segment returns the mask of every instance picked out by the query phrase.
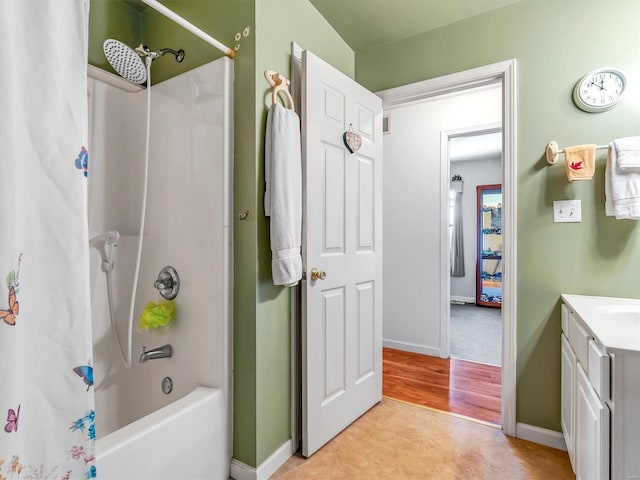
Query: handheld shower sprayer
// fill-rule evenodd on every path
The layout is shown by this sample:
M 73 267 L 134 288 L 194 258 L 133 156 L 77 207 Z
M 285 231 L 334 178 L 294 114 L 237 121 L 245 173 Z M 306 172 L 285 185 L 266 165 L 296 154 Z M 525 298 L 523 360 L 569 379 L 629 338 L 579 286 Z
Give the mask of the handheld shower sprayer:
M 112 271 L 115 265 L 118 242 L 120 236 L 119 232 L 115 230 L 111 230 L 90 239 L 90 245 L 96 247 L 100 254 L 102 262 L 101 266 L 104 273 Z
M 128 356 L 118 334 L 116 323 L 116 314 L 114 302 L 114 295 L 112 281 L 112 273 L 116 265 L 117 248 L 120 235 L 117 230 L 110 230 L 89 239 L 89 245 L 96 248 L 99 251 L 101 259 L 101 268 L 104 273 L 106 278 L 107 296 L 109 313 L 109 317 L 112 333 L 120 348 L 125 365 L 129 366 L 130 362 L 131 338 L 129 338 L 128 349 L 129 354 Z
M 117 256 L 118 246 L 119 232 L 114 230 L 105 233 L 105 247 L 107 250 L 107 262 L 103 262 L 102 267 L 103 271 L 112 271 L 115 265 Z

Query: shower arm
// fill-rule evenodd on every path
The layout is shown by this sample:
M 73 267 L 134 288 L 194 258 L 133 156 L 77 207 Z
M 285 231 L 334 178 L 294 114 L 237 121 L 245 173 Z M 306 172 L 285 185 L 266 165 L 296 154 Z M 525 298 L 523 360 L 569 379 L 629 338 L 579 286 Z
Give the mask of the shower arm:
M 154 60 L 168 53 L 172 54 L 179 63 L 183 61 L 185 57 L 185 53 L 183 49 L 176 50 L 169 48 L 165 48 L 154 51 L 150 50 L 148 46 L 143 44 L 141 44 L 133 50 L 142 58 L 149 57 Z
M 165 53 L 171 53 L 175 58 L 177 62 L 181 62 L 184 60 L 185 54 L 184 50 L 180 49 L 176 51 L 170 48 L 159 49 L 158 51 L 162 57 Z

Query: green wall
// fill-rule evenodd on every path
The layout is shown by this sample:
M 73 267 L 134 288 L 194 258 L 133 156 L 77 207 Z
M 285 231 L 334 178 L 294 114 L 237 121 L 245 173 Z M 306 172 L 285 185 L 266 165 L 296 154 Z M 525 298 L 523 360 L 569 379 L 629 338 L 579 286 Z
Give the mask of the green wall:
M 242 37 L 240 41 L 235 41 L 235 34 L 242 31 L 245 26 L 254 27 L 254 8 L 255 0 L 162 0 L 163 4 L 227 46 L 232 49 L 237 42 L 240 46 L 236 68 L 236 76 L 249 76 L 245 68 L 253 64 L 255 53 L 255 38 L 252 31 L 248 37 Z M 178 64 L 171 56 L 154 62 L 154 81 L 159 82 L 221 57 L 223 53 L 176 24 L 151 8 L 147 8 L 142 12 L 140 35 L 141 41 L 153 49 L 164 48 L 182 49 L 186 52 L 184 61 Z
M 105 58 L 102 47 L 105 39 L 112 38 L 119 40 L 133 48 L 140 44 L 140 15 L 137 10 L 119 0 L 91 0 L 90 6 L 88 63 L 113 73 L 115 73 Z
M 517 58 L 518 146 L 518 208 L 517 421 L 560 431 L 560 292 L 640 298 L 640 229 L 637 222 L 606 217 L 604 211 L 604 166 L 606 153 L 598 151 L 596 174 L 593 181 L 568 184 L 563 166 L 548 167 L 543 156 L 547 141 L 556 140 L 561 147 L 587 143 L 605 144 L 616 138 L 640 134 L 640 3 L 635 1 L 553 0 L 523 0 L 517 3 L 419 35 L 356 54 L 356 79 L 373 92 L 512 58 Z M 628 72 L 630 86 L 624 102 L 612 111 L 598 114 L 583 113 L 573 105 L 571 97 L 574 84 L 586 73 L 601 66 L 616 66 Z M 552 224 L 552 201 L 561 199 L 582 199 L 582 224 Z

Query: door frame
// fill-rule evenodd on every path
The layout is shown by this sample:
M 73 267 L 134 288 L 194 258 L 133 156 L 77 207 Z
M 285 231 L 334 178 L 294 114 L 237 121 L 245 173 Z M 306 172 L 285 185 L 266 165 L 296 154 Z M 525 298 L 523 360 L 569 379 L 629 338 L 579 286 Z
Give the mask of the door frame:
M 440 255 L 441 277 L 440 283 L 442 292 L 440 308 L 441 313 L 440 332 L 440 356 L 445 359 L 450 357 L 450 279 L 450 258 L 448 233 L 449 199 L 448 195 L 450 178 L 449 139 L 502 132 L 502 123 L 491 123 L 441 131 L 440 160 L 441 172 L 446 172 L 441 178 L 440 216 L 441 220 L 440 231 Z M 501 159 L 501 166 L 505 160 Z
M 383 99 L 383 109 L 393 106 L 406 105 L 442 95 L 498 82 L 502 82 L 502 117 L 503 139 L 502 153 L 503 215 L 503 281 L 502 330 L 502 362 L 501 375 L 502 393 L 501 397 L 502 407 L 501 419 L 503 432 L 516 437 L 516 371 L 517 349 L 516 337 L 517 293 L 516 287 L 517 273 L 517 146 L 516 58 L 504 61 L 382 91 L 375 93 Z M 448 176 L 442 175 L 441 184 L 445 184 L 448 192 Z M 448 247 L 445 271 L 448 270 Z M 441 252 L 444 250 L 441 233 Z M 441 310 L 441 326 L 444 314 Z
M 290 316 L 291 332 L 291 356 L 290 360 L 291 370 L 291 417 L 290 432 L 293 443 L 294 452 L 302 448 L 302 328 L 301 324 L 302 316 L 302 286 L 299 284 L 291 289 L 291 312 Z M 291 77 L 290 92 L 297 106 L 297 113 L 301 118 L 302 84 L 303 73 L 302 68 L 302 53 L 304 49 L 296 43 L 292 41 L 290 59 Z

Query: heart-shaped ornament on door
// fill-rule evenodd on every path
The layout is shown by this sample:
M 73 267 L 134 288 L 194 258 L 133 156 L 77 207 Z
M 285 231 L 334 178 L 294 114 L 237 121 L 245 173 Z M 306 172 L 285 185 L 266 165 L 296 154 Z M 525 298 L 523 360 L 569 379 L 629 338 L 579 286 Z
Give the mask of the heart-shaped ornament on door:
M 356 152 L 361 148 L 362 142 L 362 137 L 358 134 L 351 131 L 343 133 L 343 139 L 344 143 L 347 148 L 352 154 Z

